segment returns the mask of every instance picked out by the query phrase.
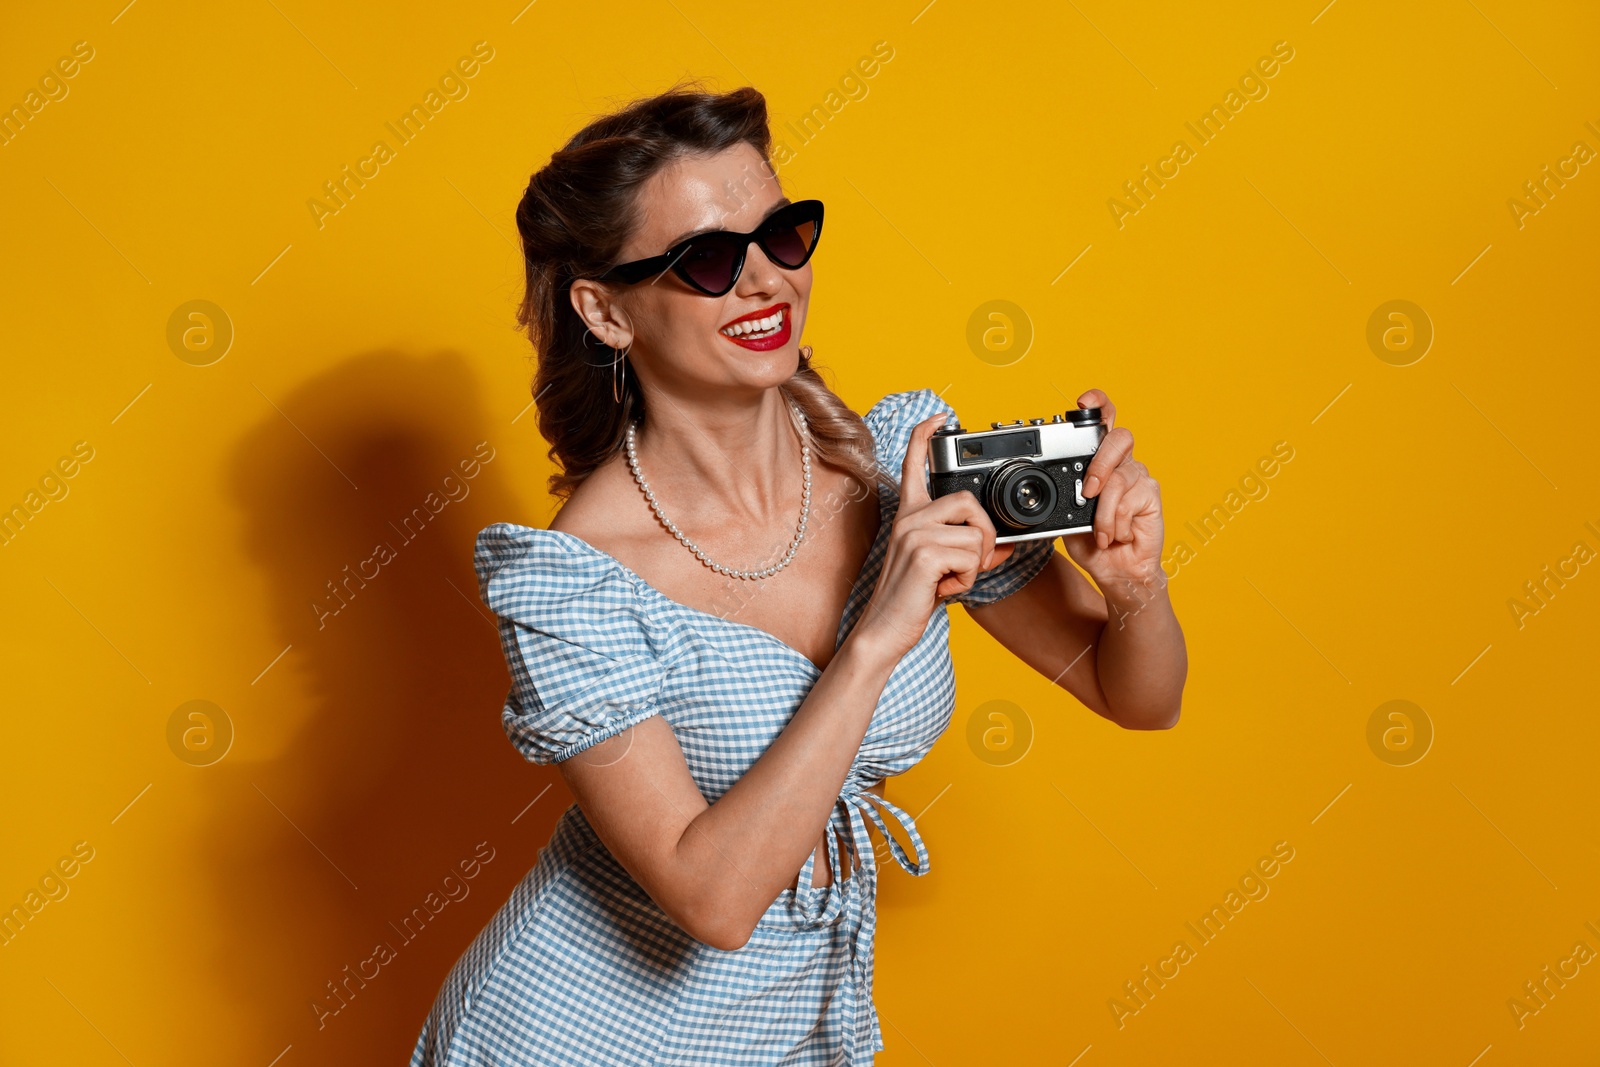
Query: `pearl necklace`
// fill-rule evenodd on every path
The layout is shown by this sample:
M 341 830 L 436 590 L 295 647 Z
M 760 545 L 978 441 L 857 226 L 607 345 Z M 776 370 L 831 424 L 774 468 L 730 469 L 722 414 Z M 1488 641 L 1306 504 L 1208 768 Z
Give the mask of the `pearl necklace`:
M 625 436 L 626 455 L 634 478 L 655 515 L 674 537 L 692 552 L 697 559 L 715 572 L 734 578 L 748 580 L 765 579 L 780 571 L 792 561 L 806 531 L 811 499 L 811 475 L 810 450 L 804 415 L 796 408 L 791 408 L 796 420 L 802 447 L 803 487 L 801 511 L 795 534 L 785 554 L 778 563 L 760 570 L 739 570 L 714 562 L 663 513 L 652 490 L 640 471 L 635 445 L 635 430 L 638 423 L 630 423 Z

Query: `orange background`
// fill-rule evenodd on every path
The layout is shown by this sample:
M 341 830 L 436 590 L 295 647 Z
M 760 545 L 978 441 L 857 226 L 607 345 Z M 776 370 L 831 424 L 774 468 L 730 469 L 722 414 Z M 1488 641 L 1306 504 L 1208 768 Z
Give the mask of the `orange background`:
M 920 818 L 932 873 L 883 875 L 877 993 L 890 1065 L 995 1063 L 1576 1064 L 1597 1045 L 1600 971 L 1568 960 L 1577 941 L 1600 952 L 1592 665 L 1600 591 L 1593 319 L 1600 175 L 1583 163 L 1533 211 L 1523 184 L 1600 143 L 1599 16 L 1592 4 L 1511 3 L 1148 5 L 822 4 L 780 9 L 684 0 L 605 9 L 560 1 L 324 7 L 293 0 L 236 6 L 110 3 L 12 9 L 0 38 L 0 106 L 20 105 L 79 40 L 93 51 L 0 149 L 5 340 L 0 507 L 38 505 L 0 547 L 6 694 L 0 906 L 20 905 L 42 881 L 66 888 L 0 950 L 0 1062 L 158 1065 L 403 1063 L 445 971 L 535 859 L 567 797 L 555 771 L 524 764 L 499 729 L 506 668 L 470 571 L 473 534 L 491 521 L 547 522 L 545 447 L 528 412 L 529 350 L 511 320 L 522 282 L 512 212 L 530 172 L 592 115 L 691 75 L 768 94 L 788 192 L 829 204 L 806 340 L 858 411 L 891 390 L 941 388 L 969 424 L 1049 414 L 1092 385 L 1112 395 L 1166 498 L 1169 554 L 1188 547 L 1171 586 L 1192 659 L 1182 723 L 1169 733 L 1123 732 L 1022 668 L 957 611 L 958 707 L 952 731 L 889 795 Z M 494 858 L 320 1031 L 311 1004 L 484 841 Z M 494 458 L 323 628 L 312 606 L 482 443 Z M 494 53 L 408 144 L 385 130 L 481 40 Z M 1187 931 L 1281 841 L 1294 854 L 1209 945 Z M 221 760 L 193 766 L 168 724 L 192 700 L 213 703 L 234 735 Z M 1187 130 L 1281 41 L 1294 53 L 1207 145 Z M 191 300 L 210 301 L 234 333 L 225 354 L 169 344 L 169 319 Z M 321 227 L 307 203 L 382 138 L 394 155 Z M 1033 739 L 1018 759 L 969 742 L 969 717 L 998 700 Z M 1183 938 L 1195 956 L 1121 1025 L 1110 1003 Z M 1193 157 L 1120 224 L 1108 202 L 1182 139 Z M 1028 351 L 968 344 L 974 311 L 1005 299 Z M 1421 310 L 1378 326 L 1434 332 L 1430 346 L 1368 344 L 1368 319 L 1392 299 Z M 1577 974 L 1520 1022 L 1507 1004 L 1548 966 Z M 1230 503 L 1222 531 L 1203 544 L 1185 526 Z M 1247 478 L 1279 441 L 1294 451 L 1269 480 Z M 880 41 L 893 52 L 870 79 L 847 78 Z M 93 855 L 57 884 L 47 877 L 80 841 Z M 827 119 L 804 142 L 786 127 L 819 106 Z M 1394 699 L 1414 704 L 1410 720 L 1368 721 Z M 1546 582 L 1536 614 L 1523 585 Z

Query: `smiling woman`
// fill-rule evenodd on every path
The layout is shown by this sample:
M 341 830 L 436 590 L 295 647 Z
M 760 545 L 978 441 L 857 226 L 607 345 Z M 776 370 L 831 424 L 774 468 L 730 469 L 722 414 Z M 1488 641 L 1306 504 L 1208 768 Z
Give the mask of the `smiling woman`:
M 738 90 L 696 119 L 707 128 L 692 131 L 683 112 L 689 93 L 667 94 L 596 121 L 573 138 L 530 182 L 516 216 L 530 254 L 526 259 L 526 294 L 517 315 L 542 357 L 533 387 L 541 432 L 552 444 L 550 455 L 560 466 L 551 478 L 551 492 L 563 498 L 619 447 L 626 422 L 644 413 L 635 363 L 626 359 L 625 346 L 611 347 L 575 312 L 574 298 L 594 304 L 597 288 L 573 285 L 581 276 L 599 277 L 631 261 L 659 258 L 670 248 L 682 251 L 683 232 L 670 229 L 646 255 L 619 256 L 622 244 L 638 228 L 638 193 L 646 183 L 681 185 L 690 215 L 704 221 L 689 230 L 714 230 L 730 217 L 763 217 L 770 204 L 784 203 L 767 156 L 770 146 L 764 99 L 753 90 Z M 871 483 L 872 445 L 859 417 L 838 399 L 810 366 L 811 348 L 783 345 L 794 368 L 778 380 L 786 397 L 803 411 L 820 454 L 832 457 Z M 668 183 L 662 174 L 688 165 L 698 171 L 716 152 L 720 145 L 725 163 L 714 173 L 698 174 L 684 183 Z M 644 316 L 659 314 L 652 297 L 669 289 L 641 285 Z M 794 310 L 784 316 L 790 336 L 798 336 Z M 792 279 L 809 293 L 809 270 Z M 588 191 L 580 205 L 569 200 L 577 188 Z M 742 309 L 741 319 L 771 309 Z M 666 262 L 639 280 L 660 276 Z M 667 129 L 672 123 L 684 125 L 683 133 Z
M 511 743 L 532 763 L 556 765 L 575 798 L 525 878 L 447 976 L 414 1048 L 412 1066 L 869 1064 L 884 1044 L 873 996 L 878 861 L 870 826 L 903 870 L 924 875 L 929 862 L 913 817 L 886 797 L 887 780 L 919 763 L 950 723 L 955 694 L 947 605 L 958 602 L 1028 665 L 1130 730 L 1175 724 L 1185 668 L 1181 633 L 1162 589 L 1123 627 L 1107 627 L 1112 605 L 1159 565 L 1160 499 L 1123 426 L 1110 429 L 1085 475 L 1085 493 L 1100 496 L 1095 535 L 1075 534 L 1074 556 L 1107 591 L 1103 598 L 1046 538 L 997 545 L 993 523 L 971 492 L 930 497 L 926 467 L 930 437 L 954 412 L 927 388 L 890 394 L 859 416 L 823 383 L 802 344 L 823 217 L 821 201 L 789 198 L 772 170 L 765 98 L 749 87 L 724 94 L 677 89 L 591 122 L 532 177 L 517 212 L 527 272 L 521 315 L 540 356 L 533 391 L 562 507 L 548 530 L 502 521 L 479 532 L 474 559 L 482 598 L 495 614 L 512 682 L 500 718 Z M 1078 402 L 1116 416 L 1109 397 L 1090 389 Z M 728 581 L 759 590 L 728 612 Z

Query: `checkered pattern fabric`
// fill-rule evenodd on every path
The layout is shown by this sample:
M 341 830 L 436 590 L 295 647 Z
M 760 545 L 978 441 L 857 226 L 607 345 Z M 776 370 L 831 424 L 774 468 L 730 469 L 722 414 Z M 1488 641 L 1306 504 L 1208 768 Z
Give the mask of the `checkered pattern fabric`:
M 877 864 L 866 823 L 876 824 L 897 864 L 916 876 L 929 870 L 923 843 L 910 814 L 867 789 L 875 781 L 906 771 L 925 755 L 950 722 L 955 697 L 946 608 L 938 608 L 919 641 L 892 672 L 831 817 L 827 854 L 833 884 L 812 887 L 815 852 L 800 873 L 799 887 L 782 890 L 743 947 L 727 952 L 694 940 L 671 921 L 601 843 L 576 804 L 567 809 L 533 867 L 449 972 L 415 1046 L 410 1067 L 509 1067 L 519 1065 L 602 1067 L 868 1065 L 884 1046 L 872 995 Z M 566 533 L 497 522 L 479 533 L 474 559 L 484 602 L 496 613 L 513 682 L 501 717 L 510 740 L 529 761 L 542 764 L 563 760 L 656 714 L 668 720 L 701 793 L 714 803 L 751 767 L 783 729 L 820 675 L 813 661 L 765 630 L 673 601 L 605 553 Z M 912 427 L 948 406 L 928 389 L 889 395 L 866 414 L 881 464 L 898 477 Z M 1054 541 L 1027 541 L 958 600 L 973 605 L 993 602 L 1019 589 L 1046 566 Z M 837 637 L 842 641 L 862 614 L 877 582 L 899 496 L 880 487 L 881 528 L 847 602 Z M 837 835 L 851 839 L 860 862 L 845 878 Z M 887 832 L 886 816 L 898 823 L 914 858 Z

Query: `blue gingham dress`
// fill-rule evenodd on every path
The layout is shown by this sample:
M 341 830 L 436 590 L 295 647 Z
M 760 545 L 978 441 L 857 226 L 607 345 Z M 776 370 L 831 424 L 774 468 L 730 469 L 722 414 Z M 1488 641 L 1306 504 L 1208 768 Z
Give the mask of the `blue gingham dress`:
M 872 995 L 877 865 L 866 823 L 877 824 L 896 863 L 915 876 L 929 870 L 923 843 L 910 814 L 866 788 L 916 764 L 951 721 L 955 689 L 944 606 L 890 676 L 831 816 L 826 846 L 833 884 L 812 887 L 815 850 L 799 874 L 799 887 L 781 890 L 742 948 L 724 951 L 697 941 L 674 924 L 603 845 L 575 803 L 565 811 L 533 867 L 447 975 L 413 1050 L 410 1067 L 601 1067 L 869 1065 L 884 1046 Z M 484 602 L 496 613 L 513 682 L 501 718 L 513 745 L 534 764 L 561 761 L 656 714 L 669 721 L 695 781 L 709 803 L 721 797 L 774 742 L 820 675 L 812 660 L 764 630 L 672 601 L 610 556 L 569 534 L 496 522 L 478 535 L 474 561 Z M 948 408 L 931 390 L 888 395 L 866 414 L 881 466 L 898 474 L 914 424 Z M 1019 589 L 1046 566 L 1054 541 L 1027 541 L 958 600 L 973 605 L 993 602 Z M 874 592 L 899 498 L 891 487 L 880 486 L 880 530 L 851 592 L 837 635 L 842 643 Z M 846 879 L 836 834 L 847 834 L 861 863 Z M 914 860 L 886 830 L 885 816 L 896 821 L 915 852 Z

